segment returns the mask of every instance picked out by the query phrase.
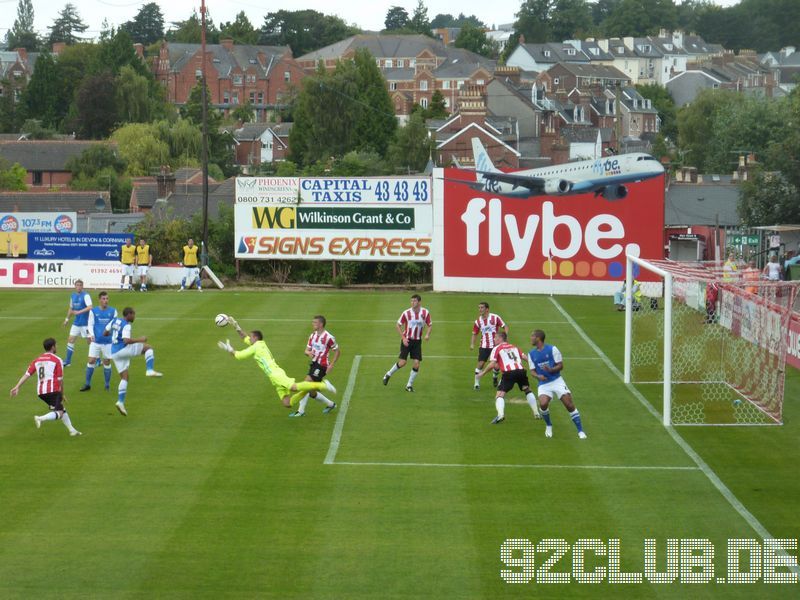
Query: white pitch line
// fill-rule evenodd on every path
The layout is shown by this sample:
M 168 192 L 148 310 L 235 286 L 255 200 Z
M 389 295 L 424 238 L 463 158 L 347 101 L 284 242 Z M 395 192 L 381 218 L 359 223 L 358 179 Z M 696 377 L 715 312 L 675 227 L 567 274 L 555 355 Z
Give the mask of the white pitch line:
M 325 463 L 328 464 L 355 466 L 398 467 L 454 468 L 469 468 L 510 469 L 567 469 L 590 470 L 645 470 L 652 471 L 656 470 L 671 471 L 699 471 L 699 467 L 685 466 L 657 466 L 601 465 L 569 465 L 547 464 L 474 464 L 440 463 L 396 462 L 363 462 L 341 461 Z
M 214 317 L 209 313 L 209 317 L 189 317 L 181 315 L 163 315 L 156 317 L 146 317 L 137 315 L 137 320 L 144 321 L 206 321 Z M 236 319 L 240 321 L 273 322 L 292 322 L 311 323 L 311 317 L 293 318 L 266 318 L 258 316 L 248 317 L 249 316 L 242 317 L 240 316 Z M 344 319 L 332 318 L 331 321 L 338 323 L 388 323 L 397 324 L 397 319 L 379 319 L 375 320 L 365 319 Z M 41 316 L 26 316 L 0 316 L 0 320 L 43 320 Z M 568 321 L 522 321 L 516 320 L 515 323 L 526 324 L 560 324 L 567 325 Z M 471 325 L 472 322 L 468 319 L 462 320 L 435 320 L 433 324 L 462 324 Z
M 771 534 L 728 488 L 708 465 L 680 435 L 672 426 L 664 427 L 671 437 L 685 453 L 697 466 L 734 509 L 751 527 L 763 539 L 774 539 Z M 620 380 L 624 382 L 624 376 L 608 357 L 593 341 L 564 308 L 560 305 L 558 301 L 551 297 L 551 301 L 557 309 L 573 327 L 579 335 L 601 358 L 605 364 Z M 652 416 L 661 421 L 663 417 L 658 413 L 633 384 L 624 384 L 633 395 Z M 795 566 L 791 570 L 796 573 L 799 568 Z
M 423 359 L 475 359 L 475 354 L 471 354 L 469 355 L 424 355 Z M 364 358 L 397 358 L 398 354 L 370 354 Z M 568 360 L 603 360 L 599 357 L 574 357 L 570 356 Z
M 345 391 L 341 403 L 333 431 L 328 451 L 323 464 L 334 464 L 335 459 L 341 439 L 344 424 L 349 404 L 354 388 L 358 370 L 362 356 L 360 355 L 355 355 L 352 364 Z

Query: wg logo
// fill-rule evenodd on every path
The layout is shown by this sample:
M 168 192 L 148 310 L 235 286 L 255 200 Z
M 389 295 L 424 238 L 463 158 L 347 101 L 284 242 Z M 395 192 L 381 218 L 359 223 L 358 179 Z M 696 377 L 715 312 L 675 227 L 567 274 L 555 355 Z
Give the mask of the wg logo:
M 294 229 L 296 221 L 296 211 L 295 207 L 273 206 L 267 207 L 252 207 L 252 227 L 258 229 Z
M 253 254 L 255 251 L 256 237 L 242 237 L 239 244 L 238 251 L 241 254 Z

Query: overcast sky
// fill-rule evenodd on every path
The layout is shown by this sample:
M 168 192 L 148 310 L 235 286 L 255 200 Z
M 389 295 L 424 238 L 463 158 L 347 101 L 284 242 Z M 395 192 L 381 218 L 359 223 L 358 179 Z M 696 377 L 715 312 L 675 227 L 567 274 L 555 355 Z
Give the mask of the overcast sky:
M 385 2 L 342 0 L 302 0 L 291 4 L 254 0 L 207 0 L 209 14 L 216 24 L 225 21 L 232 21 L 237 13 L 243 10 L 256 28 L 261 27 L 265 14 L 282 9 L 297 10 L 304 8 L 314 9 L 327 14 L 335 14 L 365 30 L 379 30 L 383 28 L 384 19 L 389 6 L 402 5 L 411 15 L 416 5 L 416 0 L 402 0 Z M 449 0 L 426 0 L 429 18 L 441 13 L 475 15 L 490 26 L 513 22 L 522 0 L 496 0 L 489 2 L 482 0 L 463 0 L 456 2 Z M 113 25 L 118 25 L 133 18 L 145 1 L 107 0 L 71 0 L 89 29 L 85 35 L 95 37 L 99 34 L 104 17 Z M 44 33 L 68 0 L 33 0 L 37 31 Z M 189 18 L 193 9 L 199 10 L 200 0 L 171 0 L 158 2 L 167 23 Z M 0 0 L 0 6 L 3 16 L 0 20 L 0 35 L 4 35 L 15 19 L 18 0 Z M 739 0 L 716 0 L 716 4 L 727 5 L 735 4 Z

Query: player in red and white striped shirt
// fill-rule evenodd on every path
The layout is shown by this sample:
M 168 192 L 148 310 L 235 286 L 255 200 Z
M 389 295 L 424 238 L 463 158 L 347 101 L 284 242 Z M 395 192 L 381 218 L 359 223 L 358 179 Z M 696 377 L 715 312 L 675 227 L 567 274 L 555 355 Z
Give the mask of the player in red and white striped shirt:
M 47 421 L 61 419 L 71 436 L 78 436 L 82 434 L 72 426 L 70 418 L 63 405 L 63 364 L 61 360 L 56 354 L 56 341 L 52 338 L 46 338 L 43 343 L 45 352 L 31 362 L 28 368 L 18 382 L 10 391 L 10 396 L 17 396 L 20 388 L 32 375 L 36 374 L 38 379 L 37 391 L 39 398 L 49 406 L 50 412 L 42 416 L 34 416 L 35 425 L 39 429 L 42 422 Z
M 307 381 L 321 382 L 324 377 L 332 371 L 340 356 L 340 350 L 334 336 L 326 330 L 326 318 L 320 314 L 312 318 L 312 332 L 306 346 L 305 353 L 311 360 L 309 371 L 305 379 Z M 323 411 L 324 415 L 330 413 L 337 405 L 318 391 L 311 391 L 301 399 L 297 411 L 290 413 L 289 417 L 300 417 L 304 416 L 309 397 L 313 398 L 326 405 Z M 333 357 L 329 356 L 333 351 Z
M 425 341 L 429 341 L 432 325 L 430 314 L 428 310 L 420 306 L 422 297 L 415 293 L 411 298 L 411 308 L 403 312 L 397 322 L 396 327 L 402 341 L 400 348 L 399 359 L 383 377 L 383 384 L 387 385 L 391 376 L 407 363 L 407 359 L 410 355 L 413 361 L 413 365 L 405 390 L 413 393 L 413 383 L 419 371 L 420 363 L 422 359 L 422 347 L 423 331 Z
M 499 315 L 489 312 L 489 305 L 486 301 L 479 303 L 479 317 L 474 321 L 472 336 L 470 345 L 470 349 L 473 350 L 475 345 L 476 337 L 480 335 L 480 345 L 478 355 L 478 361 L 474 372 L 475 374 L 474 389 L 479 391 L 480 387 L 478 375 L 489 357 L 494 346 L 494 334 L 501 330 L 508 334 L 508 329 L 504 321 Z M 496 368 L 493 373 L 493 386 L 497 388 L 499 371 Z
M 507 342 L 507 334 L 503 332 L 497 332 L 494 337 L 495 345 L 491 352 L 488 363 L 478 375 L 478 378 L 482 377 L 491 369 L 498 366 L 503 375 L 497 387 L 496 398 L 495 402 L 497 415 L 490 423 L 497 424 L 505 420 L 504 412 L 505 404 L 504 395 L 513 389 L 516 384 L 524 393 L 527 401 L 533 412 L 535 418 L 540 418 L 536 396 L 531 390 L 528 379 L 526 365 L 529 357 L 517 347 Z

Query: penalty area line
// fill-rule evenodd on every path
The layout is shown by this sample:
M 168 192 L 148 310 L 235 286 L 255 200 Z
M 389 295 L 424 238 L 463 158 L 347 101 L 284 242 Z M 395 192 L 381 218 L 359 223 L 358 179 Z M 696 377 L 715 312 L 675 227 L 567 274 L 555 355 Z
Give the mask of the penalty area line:
M 729 489 L 709 466 L 672 426 L 664 427 L 676 443 L 697 466 L 711 483 L 731 506 L 762 539 L 774 539 L 772 535 Z M 651 415 L 661 421 L 661 415 L 647 400 L 633 384 L 625 384 L 623 375 L 616 366 L 600 348 L 577 323 L 573 318 L 560 304 L 556 299 L 551 297 L 550 300 L 563 317 L 568 321 L 579 335 L 602 360 L 612 373 L 618 377 L 629 391 Z M 790 569 L 794 572 L 798 572 L 798 567 L 794 566 Z
M 631 471 L 701 471 L 697 466 L 671 466 L 643 465 L 639 466 L 629 465 L 570 465 L 548 464 L 477 464 L 455 463 L 431 463 L 409 462 L 371 462 L 349 461 L 330 462 L 329 464 L 352 466 L 431 468 L 467 468 L 490 469 L 557 469 L 566 470 L 570 469 L 583 470 L 608 470 Z
M 345 420 L 350 401 L 355 385 L 357 374 L 362 356 L 355 354 L 343 397 L 332 434 L 328 451 L 323 464 L 334 464 L 335 459 L 340 443 Z

